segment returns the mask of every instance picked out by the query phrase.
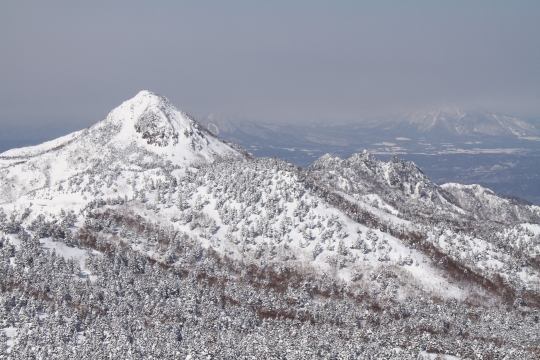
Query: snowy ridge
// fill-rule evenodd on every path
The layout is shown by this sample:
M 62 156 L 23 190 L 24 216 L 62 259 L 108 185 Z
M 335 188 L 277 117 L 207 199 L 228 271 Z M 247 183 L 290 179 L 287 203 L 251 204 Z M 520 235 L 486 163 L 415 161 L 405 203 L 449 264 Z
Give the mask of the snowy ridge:
M 366 151 L 352 155 L 346 159 L 342 159 L 326 154 L 310 166 L 309 170 L 314 171 L 329 168 L 344 168 L 349 169 L 364 173 L 378 183 L 382 187 L 389 187 L 398 188 L 406 194 L 416 198 L 430 196 L 436 187 L 414 163 L 394 157 L 388 162 L 382 162 Z M 370 182 L 366 182 L 361 186 L 375 186 Z
M 364 198 L 376 206 L 389 209 L 391 213 L 396 211 L 404 216 L 412 214 L 429 214 L 435 212 L 449 213 L 461 211 L 447 199 L 448 195 L 435 184 L 413 163 L 394 157 L 389 162 L 384 162 L 377 159 L 372 155 L 365 151 L 352 155 L 346 159 L 325 155 L 315 162 L 308 170 L 315 176 L 320 176 L 333 187 L 347 193 L 356 198 Z
M 0 154 L 0 159 L 4 160 L 13 159 L 22 159 L 34 156 L 58 149 L 68 144 L 74 140 L 79 137 L 83 130 L 81 130 L 41 144 L 34 146 L 27 147 L 18 149 L 12 149 Z
M 536 206 L 521 205 L 514 200 L 500 197 L 492 191 L 477 184 L 469 185 L 465 185 L 453 183 L 441 184 L 441 188 L 452 194 L 455 204 L 479 219 L 490 219 L 495 220 L 502 219 L 506 221 L 517 222 L 534 222 L 536 223 L 540 221 L 540 208 Z
M 343 191 L 356 198 L 364 198 L 378 207 L 385 208 L 391 213 L 396 211 L 407 218 L 411 219 L 420 217 L 431 218 L 435 216 L 450 219 L 471 219 L 501 221 L 508 223 L 527 222 L 540 223 L 540 214 L 537 207 L 520 204 L 513 200 L 500 197 L 490 190 L 477 185 L 470 185 L 448 184 L 440 186 L 433 183 L 414 163 L 394 157 L 387 162 L 380 161 L 366 151 L 342 159 L 325 154 L 307 169 L 314 176 L 322 178 L 334 188 Z

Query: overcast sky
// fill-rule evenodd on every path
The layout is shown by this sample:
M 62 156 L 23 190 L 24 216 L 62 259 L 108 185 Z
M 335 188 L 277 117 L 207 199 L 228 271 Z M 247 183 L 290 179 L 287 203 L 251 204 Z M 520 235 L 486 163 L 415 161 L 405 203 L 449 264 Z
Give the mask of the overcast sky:
M 457 104 L 464 107 L 481 106 L 520 116 L 540 116 L 540 1 L 253 1 L 65 1 L 18 1 L 2 1 L 0 16 L 0 124 L 44 124 L 63 122 L 86 127 L 102 118 L 112 109 L 144 88 L 165 95 L 178 107 L 198 117 L 213 113 L 268 122 L 345 121 L 358 120 L 370 116 L 435 104 Z

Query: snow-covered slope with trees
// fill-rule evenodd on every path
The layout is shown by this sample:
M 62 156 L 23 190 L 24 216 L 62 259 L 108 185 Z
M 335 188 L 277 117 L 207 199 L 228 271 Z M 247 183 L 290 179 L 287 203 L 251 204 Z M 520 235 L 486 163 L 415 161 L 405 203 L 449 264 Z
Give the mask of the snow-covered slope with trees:
M 491 190 L 476 184 L 472 185 L 465 185 L 453 183 L 442 184 L 441 188 L 445 190 L 452 195 L 454 203 L 474 216 L 480 219 L 489 219 L 502 222 L 533 222 L 538 223 L 540 220 L 540 207 L 531 205 L 520 204 L 516 199 L 500 197 Z
M 472 358 L 477 355 L 529 358 L 539 355 L 538 335 L 540 228 L 529 213 L 509 216 L 496 223 L 486 209 L 497 201 L 453 190 L 458 185 L 436 186 L 412 163 L 395 158 L 384 164 L 365 152 L 344 160 L 326 155 L 304 171 L 278 159 L 254 159 L 237 147 L 213 136 L 159 95 L 143 91 L 90 128 L 38 146 L 8 151 L 0 156 L 0 357 L 14 358 L 246 358 L 413 358 L 446 353 L 461 358 Z

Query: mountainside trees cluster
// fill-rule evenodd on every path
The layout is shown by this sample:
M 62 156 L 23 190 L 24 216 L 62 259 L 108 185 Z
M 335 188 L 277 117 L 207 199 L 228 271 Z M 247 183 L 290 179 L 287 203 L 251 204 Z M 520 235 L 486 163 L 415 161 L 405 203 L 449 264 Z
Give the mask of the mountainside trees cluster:
M 539 312 L 516 309 L 501 311 L 496 308 L 473 307 L 451 300 L 432 299 L 419 288 L 418 293 L 399 300 L 392 296 L 392 289 L 400 284 L 391 270 L 375 274 L 368 280 L 378 288 L 378 297 L 363 290 L 370 287 L 343 282 L 328 274 L 318 275 L 313 269 L 283 265 L 260 267 L 254 264 L 239 263 L 201 247 L 196 240 L 184 235 L 177 240 L 178 267 L 160 263 L 122 246 L 112 246 L 99 255 L 88 256 L 83 271 L 78 263 L 50 251 L 45 252 L 35 236 L 23 240 L 17 252 L 5 237 L 0 242 L 0 268 L 5 276 L 0 279 L 0 314 L 4 331 L 0 353 L 9 358 L 137 358 L 183 358 L 190 355 L 194 358 L 290 357 L 295 358 L 325 357 L 342 358 L 416 358 L 419 351 L 455 355 L 464 358 L 533 358 L 537 356 Z M 6 354 L 6 331 L 17 340 L 8 341 L 10 349 Z

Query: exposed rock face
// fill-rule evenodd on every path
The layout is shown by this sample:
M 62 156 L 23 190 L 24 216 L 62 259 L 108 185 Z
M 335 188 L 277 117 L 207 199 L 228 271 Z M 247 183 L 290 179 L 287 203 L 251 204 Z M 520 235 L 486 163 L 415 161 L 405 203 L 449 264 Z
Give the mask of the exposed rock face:
M 165 109 L 153 108 L 147 108 L 143 114 L 139 117 L 135 123 L 135 128 L 137 132 L 142 134 L 142 138 L 147 140 L 147 143 L 151 145 L 157 145 L 163 147 L 168 145 L 172 141 L 175 146 L 178 142 L 178 134 L 171 124 L 170 115 L 167 114 Z

